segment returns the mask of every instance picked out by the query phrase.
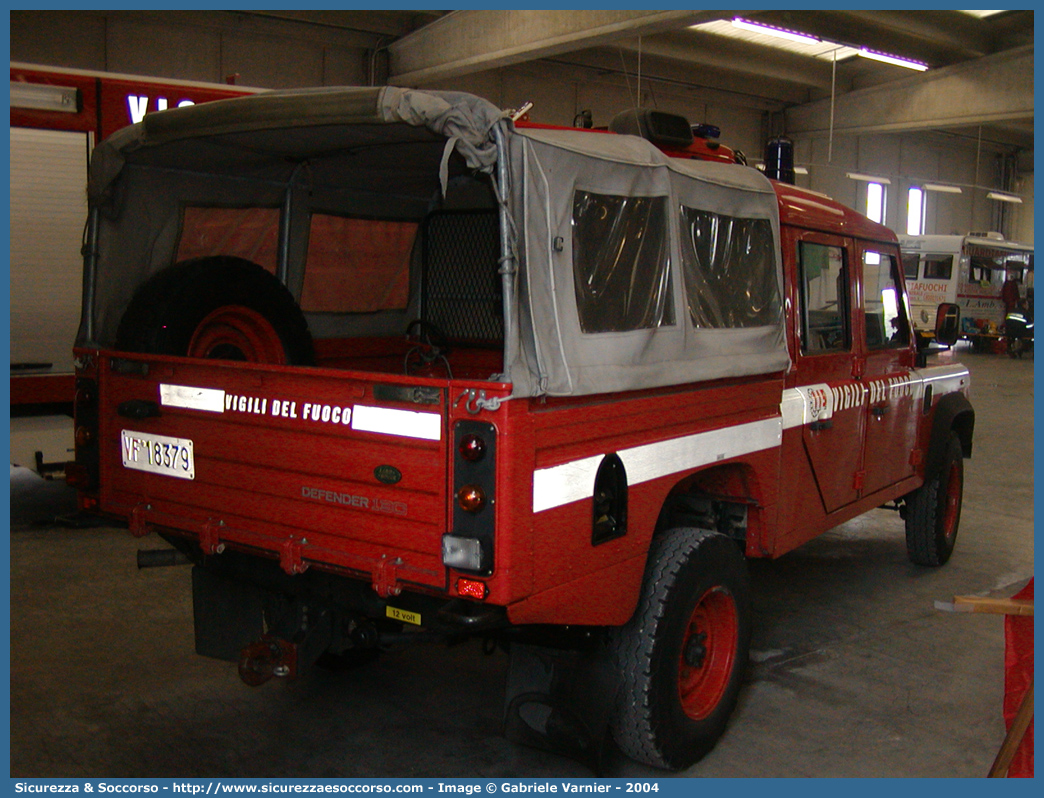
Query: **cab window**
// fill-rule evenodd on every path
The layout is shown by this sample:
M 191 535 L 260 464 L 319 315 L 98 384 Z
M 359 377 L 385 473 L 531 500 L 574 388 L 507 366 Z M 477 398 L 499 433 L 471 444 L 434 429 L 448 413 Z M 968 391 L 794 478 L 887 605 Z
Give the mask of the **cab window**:
M 895 257 L 876 251 L 865 251 L 863 255 L 864 309 L 867 348 L 874 349 L 897 347 L 905 347 L 909 342 L 909 328 L 903 294 L 900 290 Z
M 947 255 L 924 255 L 924 279 L 950 280 L 952 275 L 953 261 L 954 257 L 951 253 Z
M 802 328 L 802 353 L 809 354 L 848 350 L 851 344 L 847 292 L 848 281 L 845 251 L 842 247 L 803 241 L 799 243 L 799 260 L 801 276 Z
M 903 256 L 904 274 L 907 281 L 917 280 L 919 276 L 919 268 L 921 260 L 919 254 L 915 253 L 905 253 Z

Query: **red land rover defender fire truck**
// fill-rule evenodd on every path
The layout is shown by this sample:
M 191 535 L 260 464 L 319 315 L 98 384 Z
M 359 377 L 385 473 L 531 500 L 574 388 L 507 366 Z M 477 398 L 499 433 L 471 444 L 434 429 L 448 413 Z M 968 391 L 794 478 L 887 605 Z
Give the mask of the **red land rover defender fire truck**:
M 626 755 L 657 766 L 683 769 L 711 750 L 735 704 L 747 658 L 751 615 L 745 557 L 777 557 L 839 523 L 891 501 L 905 513 L 909 556 L 918 564 L 941 565 L 953 551 L 974 420 L 965 368 L 927 365 L 912 336 L 898 245 L 892 232 L 829 199 L 735 164 L 669 156 L 640 136 L 516 126 L 497 108 L 472 95 L 385 88 L 344 88 L 272 93 L 153 113 L 99 145 L 91 165 L 84 305 L 77 349 L 76 462 L 68 467 L 83 509 L 126 521 L 134 535 L 158 534 L 192 562 L 197 651 L 236 661 L 248 683 L 294 674 L 319 661 L 362 662 L 417 628 L 449 636 L 484 635 L 511 648 L 506 730 L 515 740 L 546 741 L 594 758 L 610 734 Z M 687 122 L 653 112 L 639 129 L 678 156 L 690 155 Z M 522 711 L 532 701 L 550 705 L 550 714 Z

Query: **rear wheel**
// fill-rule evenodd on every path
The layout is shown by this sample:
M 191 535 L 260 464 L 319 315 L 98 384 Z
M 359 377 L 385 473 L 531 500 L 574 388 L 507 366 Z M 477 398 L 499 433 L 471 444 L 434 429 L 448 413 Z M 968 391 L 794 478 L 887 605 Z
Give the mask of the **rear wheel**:
M 677 770 L 687 768 L 707 754 L 722 735 L 737 699 L 747 661 L 750 636 L 749 582 L 744 558 L 734 541 L 708 530 L 672 529 L 654 541 L 638 606 L 630 622 L 613 634 L 614 653 L 622 681 L 612 733 L 620 749 L 632 758 L 654 766 Z
M 940 566 L 947 562 L 954 549 L 961 513 L 963 489 L 963 452 L 960 440 L 956 433 L 951 433 L 946 443 L 946 448 L 941 468 L 928 476 L 923 486 L 907 496 L 906 539 L 909 559 L 916 564 L 928 566 Z
M 305 318 L 291 295 L 278 279 L 258 265 L 237 257 L 217 256 L 179 262 L 156 274 L 135 293 L 120 323 L 115 347 L 125 351 L 278 364 L 309 365 L 314 362 L 312 343 Z

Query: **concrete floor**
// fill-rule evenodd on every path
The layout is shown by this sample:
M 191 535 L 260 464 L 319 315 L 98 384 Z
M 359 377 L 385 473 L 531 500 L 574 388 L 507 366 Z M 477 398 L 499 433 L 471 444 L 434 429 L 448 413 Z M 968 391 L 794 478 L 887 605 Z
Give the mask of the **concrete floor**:
M 159 539 L 136 541 L 125 530 L 56 528 L 52 518 L 72 508 L 72 498 L 65 486 L 13 472 L 11 555 L 11 771 L 13 777 L 166 777 L 591 776 L 579 762 L 512 744 L 500 735 L 502 690 L 508 661 L 504 654 L 483 655 L 479 644 L 416 647 L 349 674 L 322 673 L 296 683 L 248 688 L 238 681 L 235 665 L 195 656 L 188 568 L 136 570 L 135 549 L 161 546 Z M 959 595 L 1011 596 L 1033 573 L 1033 362 L 961 352 L 958 357 L 971 367 L 977 419 L 974 457 L 967 462 L 963 517 L 956 553 L 944 569 L 919 569 L 906 561 L 902 522 L 894 513 L 880 509 L 831 532 L 774 562 L 752 562 L 755 616 L 753 667 L 727 734 L 712 753 L 683 777 L 808 776 L 972 777 L 985 775 L 1002 740 L 1003 624 L 999 616 L 946 613 L 932 605 Z M 668 776 L 619 758 L 605 776 Z

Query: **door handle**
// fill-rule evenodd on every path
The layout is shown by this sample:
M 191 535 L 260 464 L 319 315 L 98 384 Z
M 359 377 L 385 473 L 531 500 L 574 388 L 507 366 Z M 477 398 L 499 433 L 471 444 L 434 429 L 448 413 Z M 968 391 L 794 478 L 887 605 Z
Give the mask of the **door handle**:
M 878 418 L 883 417 L 888 411 L 888 406 L 886 405 L 879 406 L 870 408 L 871 414 Z
M 810 429 L 813 431 L 818 431 L 831 429 L 833 425 L 832 419 L 821 420 L 813 421 L 810 425 Z

